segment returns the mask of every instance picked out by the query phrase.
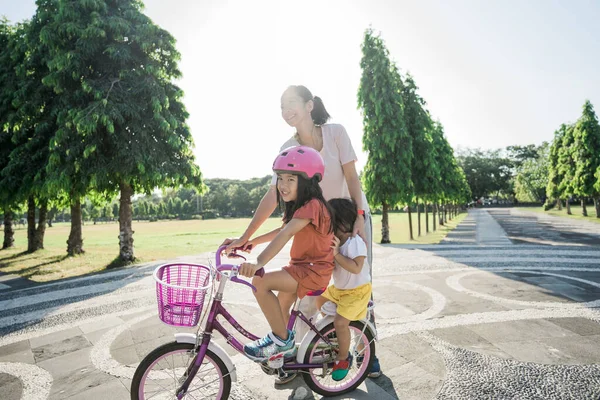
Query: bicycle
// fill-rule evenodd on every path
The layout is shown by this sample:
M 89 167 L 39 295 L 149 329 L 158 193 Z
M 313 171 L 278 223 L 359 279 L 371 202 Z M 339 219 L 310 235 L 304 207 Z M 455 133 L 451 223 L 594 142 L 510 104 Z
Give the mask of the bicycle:
M 137 367 L 131 385 L 132 400 L 200 398 L 228 399 L 232 383 L 237 381 L 237 371 L 231 359 L 224 349 L 212 339 L 212 332 L 217 331 L 226 339 L 227 343 L 243 354 L 243 345 L 222 325 L 217 316 L 221 316 L 238 332 L 249 340 L 255 340 L 259 338 L 243 328 L 226 309 L 223 303 L 223 295 L 227 281 L 243 284 L 255 290 L 252 284 L 238 277 L 238 265 L 221 264 L 221 253 L 226 247 L 222 246 L 217 250 L 214 267 L 209 259 L 209 266 L 188 263 L 168 264 L 157 267 L 154 273 L 156 284 L 160 320 L 172 326 L 199 326 L 196 333 L 176 333 L 174 341 L 160 346 L 148 354 Z M 318 319 L 320 313 L 308 318 L 298 310 L 300 300 L 296 300 L 290 316 L 287 329 L 293 329 L 298 318 L 310 327 L 298 347 L 295 355 L 284 359 L 282 354 L 277 354 L 262 362 L 257 362 L 265 373 L 282 375 L 288 372 L 299 372 L 310 389 L 324 396 L 338 395 L 353 391 L 366 379 L 375 356 L 376 331 L 368 316 L 363 320 L 350 323 L 351 339 L 350 353 L 354 360 L 349 373 L 344 380 L 336 382 L 331 377 L 331 371 L 337 356 L 337 341 L 333 324 L 334 311 L 329 310 L 325 317 Z M 212 288 L 204 315 L 200 317 L 208 288 Z M 206 310 L 210 310 L 202 331 L 200 322 L 206 317 Z M 308 294 L 315 296 L 320 295 L 325 289 Z M 255 275 L 264 276 L 264 269 L 260 269 Z M 228 256 L 245 258 L 234 252 Z M 218 281 L 218 288 L 213 298 L 214 286 Z

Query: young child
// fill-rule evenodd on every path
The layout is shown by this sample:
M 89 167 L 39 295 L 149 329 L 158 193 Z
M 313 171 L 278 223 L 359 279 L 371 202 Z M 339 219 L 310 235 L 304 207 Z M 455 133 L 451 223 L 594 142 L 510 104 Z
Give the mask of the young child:
M 367 245 L 359 235 L 352 237 L 353 225 L 357 217 L 357 205 L 352 199 L 330 199 L 329 203 L 334 213 L 335 239 L 332 247 L 335 261 L 335 268 L 333 274 L 333 283 L 317 300 L 317 308 L 321 308 L 326 301 L 331 301 L 337 305 L 336 313 L 334 321 L 339 348 L 338 356 L 332 371 L 332 379 L 336 381 L 343 380 L 347 375 L 352 362 L 352 357 L 349 353 L 350 341 L 350 334 L 349 325 L 351 321 L 365 319 L 372 289 L 367 258 Z
M 244 345 L 245 354 L 253 360 L 262 361 L 275 354 L 282 353 L 286 356 L 292 355 L 295 350 L 295 339 L 292 331 L 287 330 L 286 322 L 289 318 L 289 310 L 283 310 L 273 291 L 283 292 L 290 296 L 304 297 L 308 292 L 325 288 L 329 283 L 334 267 L 333 255 L 331 248 L 333 237 L 332 215 L 330 207 L 323 197 L 319 183 L 324 173 L 324 163 L 319 153 L 310 147 L 296 146 L 282 151 L 274 161 L 273 170 L 277 175 L 278 201 L 284 205 L 283 227 L 249 241 L 247 247 L 270 241 L 270 243 L 258 257 L 256 263 L 243 263 L 238 271 L 240 275 L 251 277 L 274 257 L 293 236 L 294 239 L 290 253 L 291 259 L 289 265 L 278 271 L 266 273 L 262 278 L 254 277 L 252 283 L 256 288 L 255 296 L 272 330 L 266 337 Z

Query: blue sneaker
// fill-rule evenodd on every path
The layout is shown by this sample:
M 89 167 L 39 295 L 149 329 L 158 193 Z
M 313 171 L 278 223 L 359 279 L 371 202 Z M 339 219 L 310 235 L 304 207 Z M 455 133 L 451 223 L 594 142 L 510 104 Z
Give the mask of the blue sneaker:
M 371 370 L 368 375 L 369 378 L 377 378 L 381 376 L 382 374 L 380 364 L 378 358 L 375 356 L 371 369 Z M 363 356 L 359 356 L 358 358 L 357 356 L 357 363 L 358 365 L 362 364 L 363 360 Z
M 377 378 L 381 376 L 382 374 L 380 364 L 378 358 L 375 356 L 371 369 L 371 370 L 368 375 L 369 378 Z
M 292 331 L 288 331 L 288 340 L 286 341 L 279 338 L 271 332 L 265 337 L 244 345 L 244 352 L 249 358 L 255 361 L 264 361 L 275 354 L 284 353 L 284 357 L 292 356 L 296 349 L 294 334 Z

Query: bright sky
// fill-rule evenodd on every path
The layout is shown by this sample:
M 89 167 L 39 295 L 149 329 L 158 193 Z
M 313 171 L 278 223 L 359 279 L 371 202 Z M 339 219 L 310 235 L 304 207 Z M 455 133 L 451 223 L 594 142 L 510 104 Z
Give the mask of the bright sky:
M 280 117 L 280 95 L 289 84 L 303 84 L 322 99 L 335 122 L 344 124 L 359 155 L 358 169 L 362 169 L 367 157 L 362 151 L 362 118 L 357 108 L 356 96 L 360 77 L 360 47 L 364 30 L 370 25 L 382 34 L 392 57 L 402 72 L 411 71 L 432 115 L 441 121 L 451 146 L 493 148 L 551 141 L 555 130 L 562 123 L 576 120 L 586 99 L 590 99 L 600 114 L 600 44 L 600 3 L 592 0 L 561 1 L 541 0 L 448 1 L 342 0 L 267 1 L 257 0 L 146 0 L 146 14 L 175 37 L 182 56 L 180 67 L 184 75 L 179 84 L 185 91 L 185 104 L 191 116 L 188 121 L 195 139 L 197 160 L 205 177 L 244 178 L 267 175 L 280 145 L 294 132 Z M 30 17 L 35 9 L 34 0 L 0 0 L 0 13 L 15 21 Z

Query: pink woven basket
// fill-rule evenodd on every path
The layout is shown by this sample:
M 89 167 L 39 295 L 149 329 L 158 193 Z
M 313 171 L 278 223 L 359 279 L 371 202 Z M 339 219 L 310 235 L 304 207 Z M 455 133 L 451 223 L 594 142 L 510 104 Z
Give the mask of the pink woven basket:
M 154 278 L 156 282 L 156 291 L 157 297 L 159 318 L 167 324 L 180 327 L 191 327 L 196 326 L 199 321 L 207 289 L 210 287 L 210 268 L 203 265 L 178 263 L 176 264 L 168 264 L 160 266 L 154 271 Z

